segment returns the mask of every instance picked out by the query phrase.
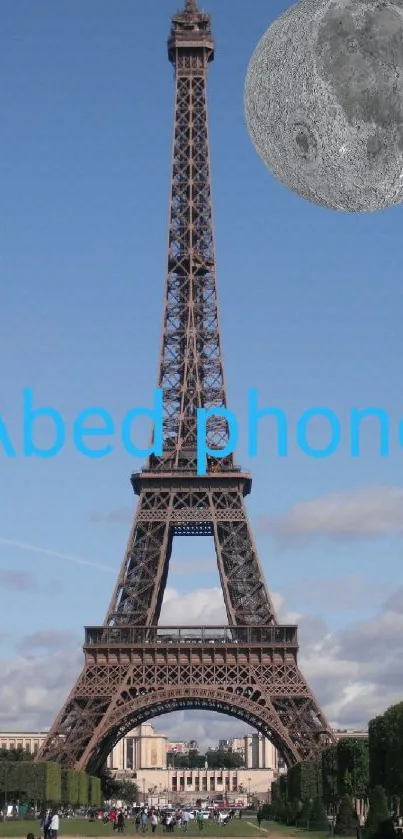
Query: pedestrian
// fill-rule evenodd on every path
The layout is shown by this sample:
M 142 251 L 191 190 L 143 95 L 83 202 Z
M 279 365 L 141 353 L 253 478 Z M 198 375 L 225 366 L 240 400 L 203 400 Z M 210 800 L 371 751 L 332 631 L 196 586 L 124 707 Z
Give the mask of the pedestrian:
M 51 839 L 58 839 L 59 825 L 59 816 L 57 810 L 52 813 L 51 818 L 49 832 Z
M 158 818 L 154 811 L 151 816 L 151 821 L 152 833 L 156 833 L 155 832 L 158 822 Z
M 147 832 L 148 828 L 148 816 L 144 808 L 141 812 L 141 819 L 142 833 Z
M 43 823 L 42 821 L 43 827 L 44 839 L 49 839 L 50 835 L 49 833 L 52 816 L 51 810 L 47 809 L 44 814 L 43 819 Z

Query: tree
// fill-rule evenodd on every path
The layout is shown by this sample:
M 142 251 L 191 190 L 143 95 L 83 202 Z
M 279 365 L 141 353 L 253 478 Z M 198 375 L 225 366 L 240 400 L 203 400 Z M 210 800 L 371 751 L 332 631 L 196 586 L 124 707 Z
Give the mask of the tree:
M 387 743 L 385 763 L 385 789 L 388 796 L 401 797 L 403 789 L 403 702 L 390 707 L 385 713 L 384 716 L 386 723 L 386 737 Z
M 89 798 L 89 778 L 84 771 L 78 773 L 78 802 L 79 806 L 84 807 L 88 806 Z
M 109 770 L 104 770 L 101 774 L 100 781 L 101 779 L 101 789 L 104 800 L 108 801 L 118 798 L 117 791 L 118 793 L 119 783 L 113 776 Z
M 338 798 L 337 785 L 337 745 L 331 745 L 323 750 L 321 763 L 322 769 L 322 798 L 326 807 L 335 813 Z
M 310 815 L 310 828 L 316 831 L 326 830 L 328 827 L 328 821 L 325 808 L 322 800 L 320 796 L 316 796 L 313 802 L 312 809 Z
M 303 802 L 303 803 L 299 813 L 298 818 L 299 823 L 302 827 L 309 828 L 309 824 L 311 819 L 312 805 L 312 801 L 308 799 Z
M 369 799 L 369 809 L 366 823 L 366 827 L 369 837 L 375 837 L 381 824 L 387 821 L 390 815 L 385 791 L 382 787 L 378 785 L 370 792 Z
M 193 749 L 189 749 L 188 755 L 182 755 L 180 756 L 182 764 L 185 768 L 203 768 L 206 759 L 204 755 L 199 754 L 198 749 Z
M 33 761 L 33 754 L 29 753 L 21 748 L 17 749 L 0 749 L 0 762 L 29 761 Z
M 296 763 L 289 768 L 287 776 L 287 789 L 288 795 L 291 799 L 295 799 L 300 800 L 302 796 L 301 795 L 301 763 Z
M 299 800 L 294 800 L 292 801 L 288 801 L 286 805 L 286 819 L 288 825 L 294 825 L 299 811 Z
M 138 785 L 131 781 L 123 781 L 119 783 L 118 798 L 127 804 L 133 804 L 137 801 L 138 797 L 139 790 Z
M 178 768 L 184 768 L 191 769 L 204 768 L 206 760 L 210 768 L 215 769 L 223 768 L 224 769 L 236 769 L 244 766 L 244 759 L 242 755 L 230 750 L 210 750 L 205 754 L 200 754 L 196 749 L 190 750 L 188 754 L 179 754 L 175 752 L 169 752 L 167 755 L 167 763 Z
M 288 782 L 287 775 L 281 775 L 278 780 L 279 786 L 279 791 L 281 796 L 286 800 L 287 800 L 289 796 L 288 793 Z
M 268 803 L 269 802 L 266 802 L 262 805 L 260 813 L 261 812 L 262 819 L 263 821 L 267 821 L 273 819 L 274 817 L 273 805 Z
M 116 800 L 121 800 L 128 804 L 132 804 L 137 801 L 139 793 L 139 789 L 137 784 L 131 781 L 120 781 L 114 778 L 109 770 L 104 770 L 100 777 L 102 796 L 105 801 Z
M 76 771 L 62 768 L 61 773 L 61 799 L 63 804 L 75 807 L 79 802 L 79 797 L 78 774 Z
M 368 796 L 369 778 L 369 755 L 368 742 L 366 739 L 350 738 L 342 738 L 337 744 L 337 783 L 338 793 L 340 797 L 347 794 L 356 799 L 366 799 Z
M 274 806 L 273 804 L 274 817 L 276 821 L 287 823 L 288 814 L 287 803 L 286 799 L 282 795 L 276 799 Z
M 354 814 L 352 799 L 348 794 L 344 794 L 341 799 L 335 825 L 335 835 L 344 836 L 350 836 L 357 825 L 357 818 L 355 812 Z
M 205 760 L 206 759 L 204 755 L 200 755 L 197 750 L 189 750 L 188 755 L 175 752 L 167 752 L 167 764 L 178 768 L 187 768 L 191 769 L 204 768 Z
M 91 806 L 96 807 L 100 807 L 102 802 L 101 782 L 99 778 L 94 776 L 90 776 L 90 798 L 89 802 Z
M 378 786 L 386 788 L 386 765 L 387 743 L 387 722 L 385 715 L 381 715 L 371 720 L 368 727 L 369 735 L 369 776 L 370 788 L 373 789 Z
M 245 761 L 242 755 L 232 751 L 226 750 L 216 750 L 208 753 L 204 758 L 208 760 L 208 764 L 210 768 L 236 769 L 244 766 Z
M 4 800 L 17 799 L 27 802 L 36 802 L 52 804 L 60 804 L 62 795 L 61 772 L 60 764 L 50 762 L 36 763 L 21 760 L 21 761 L 0 762 L 0 791 Z
M 389 817 L 387 820 L 381 823 L 375 835 L 374 833 L 373 839 L 396 839 L 396 832 L 391 818 Z
M 403 702 L 402 702 L 388 708 L 386 712 L 370 721 L 369 726 L 370 781 L 372 789 L 378 786 L 383 787 L 389 800 L 394 801 L 394 807 L 400 806 L 403 787 Z
M 271 810 L 274 820 L 281 822 L 287 822 L 287 809 L 286 786 L 286 780 L 283 775 L 281 777 L 272 783 L 271 792 L 272 801 Z

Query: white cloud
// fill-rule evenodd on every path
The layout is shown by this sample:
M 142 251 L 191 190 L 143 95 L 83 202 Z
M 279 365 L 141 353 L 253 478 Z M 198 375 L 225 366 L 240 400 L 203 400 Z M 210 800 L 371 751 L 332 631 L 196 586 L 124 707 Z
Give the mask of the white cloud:
M 50 652 L 43 647 L 43 654 L 32 655 L 31 649 L 26 654 L 22 652 L 12 660 L 1 662 L 2 677 L 0 683 L 0 731 L 14 730 L 39 731 L 49 727 L 78 676 L 83 663 L 81 645 L 72 637 L 70 650 L 66 648 L 66 638 L 60 639 L 60 645 Z M 22 640 L 20 647 L 25 648 Z
M 196 625 L 225 624 L 227 620 L 223 596 L 221 588 L 201 589 L 185 595 L 181 594 L 174 588 L 166 587 L 160 620 L 160 625 L 174 626 L 180 624 Z
M 277 518 L 266 518 L 260 522 L 260 530 L 273 533 L 281 540 L 307 540 L 315 536 L 322 535 L 337 539 L 374 538 L 403 532 L 403 488 L 395 486 L 374 486 L 350 492 L 331 494 L 295 504 L 284 516 Z
M 184 595 L 171 586 L 166 588 L 161 613 L 160 624 L 170 626 L 186 623 L 193 626 L 204 625 L 223 625 L 227 623 L 227 618 L 222 590 L 219 586 L 208 589 L 200 589 Z M 282 595 L 274 593 L 272 597 L 274 607 L 281 620 L 285 623 L 293 624 L 299 617 L 298 613 L 287 610 L 286 603 Z

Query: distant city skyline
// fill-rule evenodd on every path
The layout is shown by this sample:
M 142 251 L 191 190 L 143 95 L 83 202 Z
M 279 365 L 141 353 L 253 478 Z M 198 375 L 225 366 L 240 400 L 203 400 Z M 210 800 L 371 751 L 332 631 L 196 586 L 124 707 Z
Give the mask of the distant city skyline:
M 195 743 L 197 741 L 169 740 L 163 729 L 159 730 L 158 725 L 146 723 L 135 727 L 124 736 L 123 740 L 131 739 L 135 735 L 140 742 L 156 741 L 158 745 L 160 762 L 165 764 L 168 755 L 174 752 L 185 757 L 194 746 L 201 755 L 210 751 L 225 750 L 233 750 L 244 755 L 246 759 L 246 765 L 250 764 L 250 768 L 264 768 L 261 762 L 262 758 L 254 745 L 253 752 L 249 751 L 253 743 L 270 741 L 258 732 L 252 729 L 248 731 L 244 725 L 244 734 L 221 739 L 210 745 Z M 12 730 L 6 730 L 0 731 L 0 749 L 21 749 L 31 754 L 35 754 L 49 730 L 48 728 L 38 731 L 23 731 L 17 727 Z M 362 738 L 368 736 L 368 730 L 359 730 L 335 729 L 336 739 L 340 739 L 344 737 Z M 121 755 L 120 741 L 113 751 Z M 112 766 L 113 760 L 111 752 L 108 763 Z M 252 765 L 254 761 L 257 765 Z

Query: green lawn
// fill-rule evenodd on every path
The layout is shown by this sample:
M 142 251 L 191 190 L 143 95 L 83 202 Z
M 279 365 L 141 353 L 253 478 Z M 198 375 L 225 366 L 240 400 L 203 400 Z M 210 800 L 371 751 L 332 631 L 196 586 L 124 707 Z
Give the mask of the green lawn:
M 315 832 L 307 831 L 305 830 L 287 826 L 273 822 L 263 822 L 262 826 L 268 830 L 269 837 L 273 833 L 278 834 L 276 835 L 287 837 L 287 839 L 298 839 L 296 838 L 303 839 L 304 836 L 306 839 L 324 839 L 329 835 L 329 831 Z
M 205 835 L 211 839 L 222 834 L 228 837 L 247 837 L 258 836 L 265 837 L 266 833 L 258 830 L 257 821 L 254 827 L 243 819 L 234 819 L 226 826 L 219 828 L 216 823 L 208 821 L 204 823 L 204 828 L 200 832 L 197 824 L 190 822 L 189 826 L 188 835 L 194 837 L 198 836 L 202 839 Z M 60 839 L 66 836 L 97 837 L 120 837 L 121 835 L 114 832 L 109 824 L 104 825 L 102 821 L 90 822 L 84 819 L 69 819 L 60 821 L 60 828 L 59 835 Z M 25 837 L 30 831 L 38 838 L 41 834 L 39 821 L 10 821 L 0 823 L 0 837 Z M 137 837 L 145 836 L 140 832 L 136 833 L 134 822 L 131 818 L 127 823 L 124 836 Z M 184 837 L 182 829 L 175 828 L 174 835 Z M 164 835 L 162 829 L 159 824 L 154 835 Z M 273 825 L 264 822 L 264 826 L 272 832 Z M 148 829 L 147 838 L 152 836 L 151 829 Z

